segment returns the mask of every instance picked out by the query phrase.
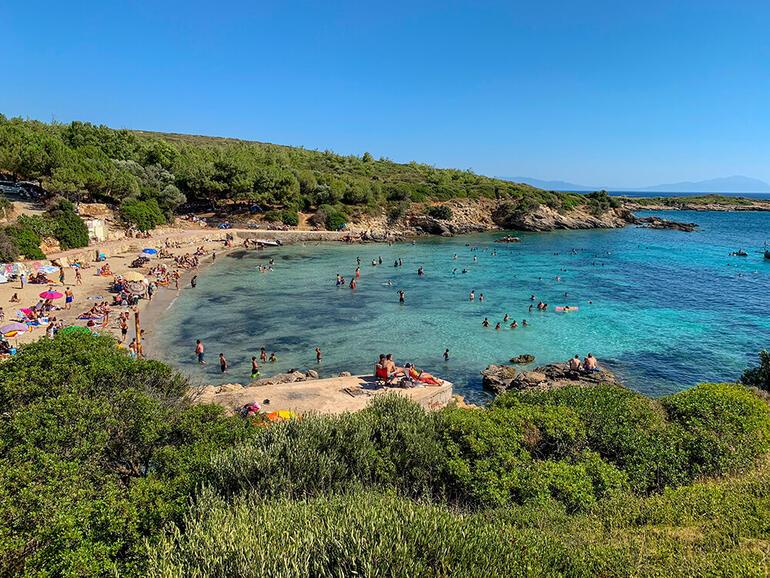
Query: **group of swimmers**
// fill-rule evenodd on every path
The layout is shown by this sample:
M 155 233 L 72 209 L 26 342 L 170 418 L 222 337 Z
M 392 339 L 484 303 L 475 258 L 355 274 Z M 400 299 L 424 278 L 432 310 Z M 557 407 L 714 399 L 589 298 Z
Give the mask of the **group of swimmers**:
M 486 316 L 482 322 L 482 326 L 486 328 L 490 327 L 491 323 Z M 510 329 L 515 329 L 519 327 L 519 323 L 514 319 L 510 325 Z M 506 313 L 503 318 L 503 323 L 507 323 L 510 319 L 509 315 Z M 526 319 L 523 319 L 521 323 L 521 327 L 528 327 L 528 323 Z M 501 330 L 501 322 L 497 322 L 495 326 L 495 330 Z
M 257 356 L 252 356 L 251 361 L 251 378 L 254 379 L 260 376 L 260 367 L 259 363 L 275 363 L 277 360 L 276 353 L 272 352 L 268 358 L 266 347 L 260 347 L 259 361 L 257 361 Z M 201 339 L 197 339 L 194 351 L 195 356 L 199 365 L 206 365 L 205 356 L 205 347 Z M 220 373 L 227 373 L 229 367 L 229 363 L 223 352 L 219 354 Z M 320 362 L 320 349 L 316 347 L 317 359 Z

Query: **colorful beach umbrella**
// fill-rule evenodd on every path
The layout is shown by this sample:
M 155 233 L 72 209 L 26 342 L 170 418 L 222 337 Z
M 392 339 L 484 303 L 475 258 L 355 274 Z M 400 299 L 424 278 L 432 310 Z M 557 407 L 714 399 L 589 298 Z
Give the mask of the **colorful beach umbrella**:
M 34 313 L 32 309 L 28 308 L 22 308 L 19 311 L 23 316 L 27 317 L 31 317 Z
M 11 322 L 0 327 L 0 333 L 7 337 L 14 337 L 16 334 L 25 332 L 29 329 L 26 324 L 15 322 Z
M 46 300 L 52 300 L 59 299 L 64 296 L 63 295 L 62 293 L 55 291 L 45 291 L 41 293 L 40 292 L 39 297 Z
M 153 255 L 158 253 L 157 249 L 151 248 L 145 248 L 144 250 L 143 248 L 143 253 L 150 255 Z

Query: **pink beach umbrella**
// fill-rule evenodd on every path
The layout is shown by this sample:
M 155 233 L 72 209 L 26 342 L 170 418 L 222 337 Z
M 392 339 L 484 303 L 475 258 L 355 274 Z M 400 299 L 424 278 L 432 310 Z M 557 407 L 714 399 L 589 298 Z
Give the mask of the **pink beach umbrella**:
M 59 292 L 55 291 L 45 291 L 41 293 L 40 292 L 39 297 L 46 300 L 54 300 L 63 297 L 63 294 Z
M 19 311 L 20 313 L 26 317 L 30 317 L 32 316 L 34 312 L 29 308 L 21 308 Z

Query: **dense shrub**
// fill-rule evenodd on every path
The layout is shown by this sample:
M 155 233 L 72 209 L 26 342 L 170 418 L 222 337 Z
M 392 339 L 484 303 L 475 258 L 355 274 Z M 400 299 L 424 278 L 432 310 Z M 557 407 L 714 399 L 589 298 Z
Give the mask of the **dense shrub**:
M 767 404 L 742 385 L 732 384 L 702 384 L 688 390 L 661 399 L 670 419 L 678 427 L 685 456 L 685 463 L 692 477 L 704 475 L 716 475 L 745 470 L 756 463 L 756 459 L 770 451 L 770 409 Z
M 437 205 L 435 206 L 430 206 L 427 210 L 427 214 L 431 217 L 441 220 L 452 220 L 453 215 L 452 211 L 450 207 L 445 205 Z
M 759 366 L 746 369 L 743 373 L 740 381 L 745 385 L 758 388 L 766 391 L 770 391 L 770 354 L 765 349 L 759 353 Z
M 626 473 L 632 487 L 639 492 L 657 491 L 668 485 L 676 485 L 687 481 L 685 456 L 670 435 L 664 412 L 657 402 L 625 388 L 614 386 L 603 386 L 584 388 L 575 386 L 556 389 L 551 391 L 522 394 L 509 393 L 498 398 L 494 405 L 504 407 L 512 403 L 567 406 L 578 414 L 585 428 L 588 447 Z
M 45 255 L 40 248 L 41 240 L 40 236 L 30 227 L 17 224 L 5 229 L 6 233 L 12 240 L 13 244 L 16 248 L 18 255 L 23 256 L 28 259 L 45 259 Z
M 81 218 L 73 211 L 69 211 L 63 213 L 55 218 L 54 225 L 54 235 L 59 242 L 60 246 L 63 250 L 88 246 L 89 240 L 89 236 L 87 227 Z
M 238 420 L 224 418 L 221 408 L 189 407 L 184 397 L 186 381 L 158 361 L 132 361 L 111 338 L 72 334 L 25 345 L 15 357 L 0 365 L 0 404 L 4 412 L 0 427 L 0 572 L 4 575 L 106 575 L 133 568 L 143 560 L 141 549 L 144 539 L 157 533 L 164 524 L 180 515 L 197 484 L 203 467 L 212 452 L 252 432 Z
M 0 262 L 11 262 L 16 260 L 19 254 L 19 250 L 13 237 L 7 233 L 6 229 L 0 229 Z
M 444 453 L 435 430 L 434 416 L 401 397 L 376 398 L 368 408 L 358 413 L 339 416 L 311 417 L 269 428 L 245 445 L 234 447 L 220 453 L 212 462 L 212 467 L 207 479 L 213 486 L 227 493 L 253 488 L 265 496 L 279 496 L 300 497 L 344 490 L 358 485 L 396 488 L 409 495 L 422 495 L 441 490 Z
M 289 226 L 297 226 L 299 223 L 299 215 L 297 209 L 284 209 L 280 215 L 280 219 L 283 224 Z
M 324 204 L 320 206 L 318 210 L 311 220 L 312 223 L 324 226 L 328 230 L 339 230 L 345 226 L 348 220 L 348 216 L 342 211 L 333 206 Z
M 123 202 L 120 207 L 120 215 L 127 223 L 135 227 L 139 230 L 145 232 L 153 229 L 159 225 L 165 224 L 166 220 L 156 200 L 152 199 L 146 201 L 134 199 L 130 199 Z

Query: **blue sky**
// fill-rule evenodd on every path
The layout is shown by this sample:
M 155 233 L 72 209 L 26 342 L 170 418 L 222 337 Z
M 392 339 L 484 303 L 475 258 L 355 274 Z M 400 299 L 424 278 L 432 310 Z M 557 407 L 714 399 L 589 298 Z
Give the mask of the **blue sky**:
M 367 151 L 399 161 L 414 160 L 495 175 L 562 179 L 585 184 L 632 186 L 742 174 L 770 181 L 770 2 L 654 1 L 402 2 L 288 1 L 24 2 L 4 5 L 3 45 L 0 52 L 4 80 L 0 98 L 0 111 L 9 116 L 65 121 L 77 119 L 119 127 L 229 136 L 357 154 Z

